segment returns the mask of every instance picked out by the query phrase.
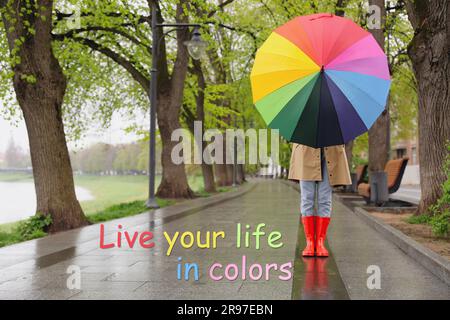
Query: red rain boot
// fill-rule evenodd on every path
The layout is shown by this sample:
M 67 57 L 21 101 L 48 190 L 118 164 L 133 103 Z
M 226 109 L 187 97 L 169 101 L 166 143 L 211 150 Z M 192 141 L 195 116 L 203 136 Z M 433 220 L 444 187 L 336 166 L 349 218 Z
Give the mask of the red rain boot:
M 302 251 L 302 256 L 307 257 L 313 257 L 315 253 L 314 246 L 314 217 L 312 216 L 308 216 L 306 217 L 302 217 L 302 221 L 305 234 L 306 242 L 306 248 Z
M 315 220 L 316 248 L 316 256 L 319 257 L 328 257 L 329 254 L 327 249 L 326 248 L 324 243 L 326 238 L 327 229 L 330 222 L 330 218 L 326 217 L 327 218 L 315 216 Z

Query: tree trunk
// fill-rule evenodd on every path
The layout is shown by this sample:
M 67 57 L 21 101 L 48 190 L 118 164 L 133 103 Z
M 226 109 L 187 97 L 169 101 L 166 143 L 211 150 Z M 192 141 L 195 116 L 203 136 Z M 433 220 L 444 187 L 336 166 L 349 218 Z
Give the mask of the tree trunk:
M 215 164 L 215 174 L 217 181 L 217 185 L 220 186 L 226 186 L 228 185 L 227 178 L 227 169 L 225 164 Z
M 352 171 L 353 152 L 354 140 L 352 140 L 345 145 L 345 149 L 348 163 L 348 165 L 351 173 Z
M 217 180 L 217 184 L 220 186 L 231 186 L 233 182 L 233 165 L 231 164 L 226 164 L 228 151 L 227 148 L 227 143 L 226 134 L 224 133 L 222 134 L 223 144 L 223 164 L 216 164 L 215 167 L 216 176 Z M 232 155 L 230 159 L 234 159 Z M 225 122 L 228 119 L 224 119 Z
M 226 167 L 227 180 L 226 181 L 228 186 L 233 185 L 234 177 L 234 165 L 230 164 L 227 164 Z
M 390 125 L 389 108 L 387 103 L 386 109 L 371 128 L 369 131 L 369 171 L 371 172 L 384 171 L 385 166 L 389 158 L 390 144 Z M 384 30 L 386 19 L 386 10 L 384 0 L 370 0 L 369 5 L 377 5 L 381 10 L 381 14 L 380 29 L 373 29 L 370 31 L 382 49 L 384 50 L 385 39 Z
M 20 63 L 13 66 L 14 76 L 13 83 L 17 98 L 25 119 L 28 133 L 37 203 L 37 212 L 52 216 L 52 223 L 48 231 L 53 232 L 75 228 L 88 224 L 76 197 L 72 169 L 66 142 L 62 117 L 62 105 L 66 87 L 66 80 L 59 64 L 53 54 L 51 45 L 52 15 L 53 1 L 43 1 L 37 1 L 40 8 L 39 12 L 44 18 L 34 16 L 34 6 L 29 8 L 29 3 L 25 1 L 12 1 L 6 11 L 15 20 L 14 24 L 4 13 L 2 16 L 7 34 L 10 51 L 14 52 L 15 44 L 20 38 L 25 40 L 16 54 L 20 57 Z M 24 27 L 25 19 L 35 31 L 34 36 Z M 18 15 L 23 10 L 31 10 L 30 14 Z
M 162 147 L 161 162 L 163 170 L 162 171 L 162 179 L 157 192 L 157 196 L 163 198 L 190 198 L 194 197 L 194 192 L 189 188 L 184 164 L 175 164 L 172 160 L 171 154 L 173 149 L 178 143 L 177 141 L 172 141 L 171 136 L 173 131 L 181 127 L 179 120 L 179 109 L 176 102 L 169 96 L 164 96 L 159 99 L 157 114 L 158 114 L 158 125 L 160 132 L 162 143 Z
M 206 159 L 202 158 L 201 168 L 202 172 L 203 179 L 204 185 L 204 189 L 206 192 L 215 193 L 216 191 L 214 176 L 213 166 L 205 162 Z M 192 135 L 195 135 L 194 122 L 196 119 L 189 117 L 186 121 L 190 130 Z M 195 145 L 199 148 L 199 152 L 201 155 L 207 146 L 207 143 L 202 139 L 199 143 L 201 145 Z M 203 138 L 203 124 L 202 126 L 202 131 L 201 135 Z M 210 157 L 207 153 L 204 157 Z M 197 106 L 197 115 L 198 113 L 198 104 Z M 202 119 L 201 121 L 203 123 L 205 122 Z
M 71 229 L 87 225 L 87 221 L 76 197 L 72 170 L 61 117 L 61 105 L 57 102 L 61 96 L 57 97 L 61 92 L 59 88 L 43 87 L 32 90 L 18 90 L 18 99 L 22 108 L 27 128 L 29 140 L 37 202 L 37 212 L 51 215 L 53 221 L 49 231 L 53 232 Z M 21 87 L 15 81 L 15 86 Z M 44 98 L 41 92 L 46 92 Z
M 246 181 L 245 176 L 245 168 L 243 164 L 238 164 L 237 167 L 237 182 L 238 184 L 242 184 Z
M 193 62 L 194 68 L 194 72 L 197 74 L 199 90 L 196 99 L 196 112 L 197 120 L 202 122 L 202 128 L 201 137 L 203 137 L 204 133 L 205 115 L 204 111 L 205 97 L 206 81 L 202 70 L 201 63 L 195 60 Z M 213 167 L 211 164 L 207 164 L 203 159 L 201 166 L 204 184 L 205 191 L 211 193 L 216 192 Z M 202 154 L 206 147 L 207 147 L 207 143 L 202 139 L 200 149 Z
M 223 134 L 224 138 L 224 151 L 223 155 L 224 157 L 224 163 L 226 176 L 225 185 L 230 187 L 233 183 L 234 179 L 234 165 L 232 164 L 226 164 L 228 156 L 233 162 L 234 160 L 234 154 L 231 154 L 231 150 L 228 150 L 227 145 L 227 138 L 225 133 Z M 228 117 L 223 120 L 229 123 L 229 117 Z
M 224 61 L 218 53 L 219 51 L 210 49 L 207 52 L 212 69 L 214 73 L 214 83 L 217 85 L 222 85 L 230 83 L 231 78 L 229 61 Z M 227 153 L 226 142 L 226 136 L 224 131 L 223 136 L 223 142 L 224 146 L 223 153 L 223 164 L 215 164 L 215 169 L 218 186 L 231 186 L 233 182 L 233 177 L 230 173 L 230 165 L 226 164 Z M 222 40 L 221 45 L 231 51 L 229 36 L 220 28 L 218 31 Z M 216 105 L 225 108 L 230 108 L 230 102 L 227 97 L 222 97 L 215 100 Z M 223 122 L 229 125 L 231 122 L 231 117 L 228 115 L 220 118 Z
M 415 35 L 408 48 L 408 53 L 413 63 L 414 72 L 418 83 L 419 119 L 418 123 L 419 137 L 419 153 L 421 188 L 422 196 L 418 210 L 419 214 L 423 213 L 442 196 L 442 185 L 447 178 L 443 170 L 446 153 L 446 143 L 450 136 L 450 66 L 448 53 L 450 49 L 450 30 L 449 23 L 450 5 L 449 1 L 431 0 L 423 1 L 407 2 L 408 17 L 415 31 Z
M 172 151 L 178 142 L 171 141 L 172 132 L 177 129 L 181 128 L 179 117 L 183 99 L 184 84 L 187 72 L 189 58 L 186 46 L 185 47 L 184 42 L 189 39 L 189 33 L 187 29 L 177 29 L 177 54 L 170 80 L 167 77 L 167 72 L 163 71 L 160 75 L 160 80 L 158 90 L 158 99 L 157 118 L 163 147 L 161 159 L 163 171 L 162 180 L 158 188 L 157 195 L 162 198 L 191 198 L 195 196 L 188 184 L 184 164 L 174 164 L 171 158 Z M 188 1 L 182 0 L 177 4 L 176 23 L 188 23 L 188 18 L 183 10 Z M 163 41 L 162 48 L 160 55 L 160 64 L 165 66 L 159 69 L 166 70 L 167 68 L 165 48 L 165 42 Z
M 213 193 L 217 191 L 215 186 L 214 177 L 214 173 L 212 165 L 210 165 L 203 163 L 201 166 L 204 184 L 204 188 L 206 192 Z

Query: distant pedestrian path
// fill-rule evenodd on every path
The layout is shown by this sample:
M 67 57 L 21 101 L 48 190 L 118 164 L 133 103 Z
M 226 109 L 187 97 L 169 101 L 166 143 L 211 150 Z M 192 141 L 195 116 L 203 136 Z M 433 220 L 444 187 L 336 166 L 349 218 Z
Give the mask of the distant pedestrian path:
M 105 223 L 105 243 L 117 243 L 117 229 L 119 224 L 130 233 L 152 231 L 154 235 L 155 248 L 145 249 L 139 246 L 108 249 L 99 249 L 99 224 L 0 249 L 0 299 L 346 299 L 371 298 L 388 299 L 415 298 L 446 299 L 450 298 L 448 287 L 368 226 L 344 206 L 336 202 L 330 229 L 329 243 L 331 255 L 328 259 L 303 259 L 298 255 L 303 239 L 299 218 L 299 193 L 290 185 L 278 180 L 258 180 L 245 187 L 249 191 L 241 196 L 225 201 L 224 194 L 208 198 L 195 199 L 176 206 L 164 208 L 153 212 Z M 202 235 L 215 231 L 223 231 L 226 235 L 225 239 L 218 238 L 216 249 L 201 249 L 196 244 L 188 250 L 180 245 L 182 234 L 186 231 L 200 231 Z M 179 262 L 186 263 L 197 262 L 200 270 L 198 281 L 177 280 Z M 377 265 L 381 271 L 381 289 L 371 289 L 367 288 L 367 267 Z M 67 288 L 68 268 L 76 266 L 81 272 L 81 285 L 79 289 Z M 165 234 L 174 237 L 177 231 L 181 234 L 168 257 L 166 253 L 169 247 L 165 239 Z M 283 273 L 280 266 L 292 261 L 292 273 L 290 278 L 281 280 Z M 235 265 L 239 275 L 232 281 L 233 272 L 225 274 L 228 265 Z M 255 233 L 261 223 L 260 248 L 256 249 Z M 253 275 L 258 274 L 258 266 L 262 266 L 261 280 L 253 280 L 249 270 L 253 268 Z M 270 234 L 276 231 L 282 235 L 281 239 L 275 240 L 268 244 Z M 221 265 L 210 274 L 208 267 L 217 263 Z M 240 249 L 236 245 L 238 231 L 241 235 Z M 214 197 L 221 201 L 213 205 Z M 284 245 L 274 249 L 281 241 Z M 201 211 L 194 210 L 202 205 Z

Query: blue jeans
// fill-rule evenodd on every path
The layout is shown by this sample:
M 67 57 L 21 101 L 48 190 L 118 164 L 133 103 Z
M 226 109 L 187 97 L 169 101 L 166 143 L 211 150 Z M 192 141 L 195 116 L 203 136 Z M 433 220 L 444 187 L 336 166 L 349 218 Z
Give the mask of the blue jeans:
M 314 216 L 314 207 L 316 194 L 317 192 L 317 216 L 324 217 L 330 217 L 332 208 L 332 187 L 330 186 L 327 168 L 326 161 L 322 161 L 322 181 L 300 181 L 301 199 L 301 204 L 300 209 L 303 216 Z

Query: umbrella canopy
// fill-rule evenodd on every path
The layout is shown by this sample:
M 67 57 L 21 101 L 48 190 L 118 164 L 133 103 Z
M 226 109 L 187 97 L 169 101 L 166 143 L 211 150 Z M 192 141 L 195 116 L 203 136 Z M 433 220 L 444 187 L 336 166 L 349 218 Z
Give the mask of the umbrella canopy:
M 373 124 L 385 108 L 391 82 L 386 55 L 371 34 L 348 19 L 328 14 L 315 14 L 296 18 L 275 30 L 257 52 L 251 76 L 253 99 L 257 109 L 270 128 L 279 129 L 282 136 L 289 141 L 307 145 L 315 148 L 343 144 L 366 132 Z

